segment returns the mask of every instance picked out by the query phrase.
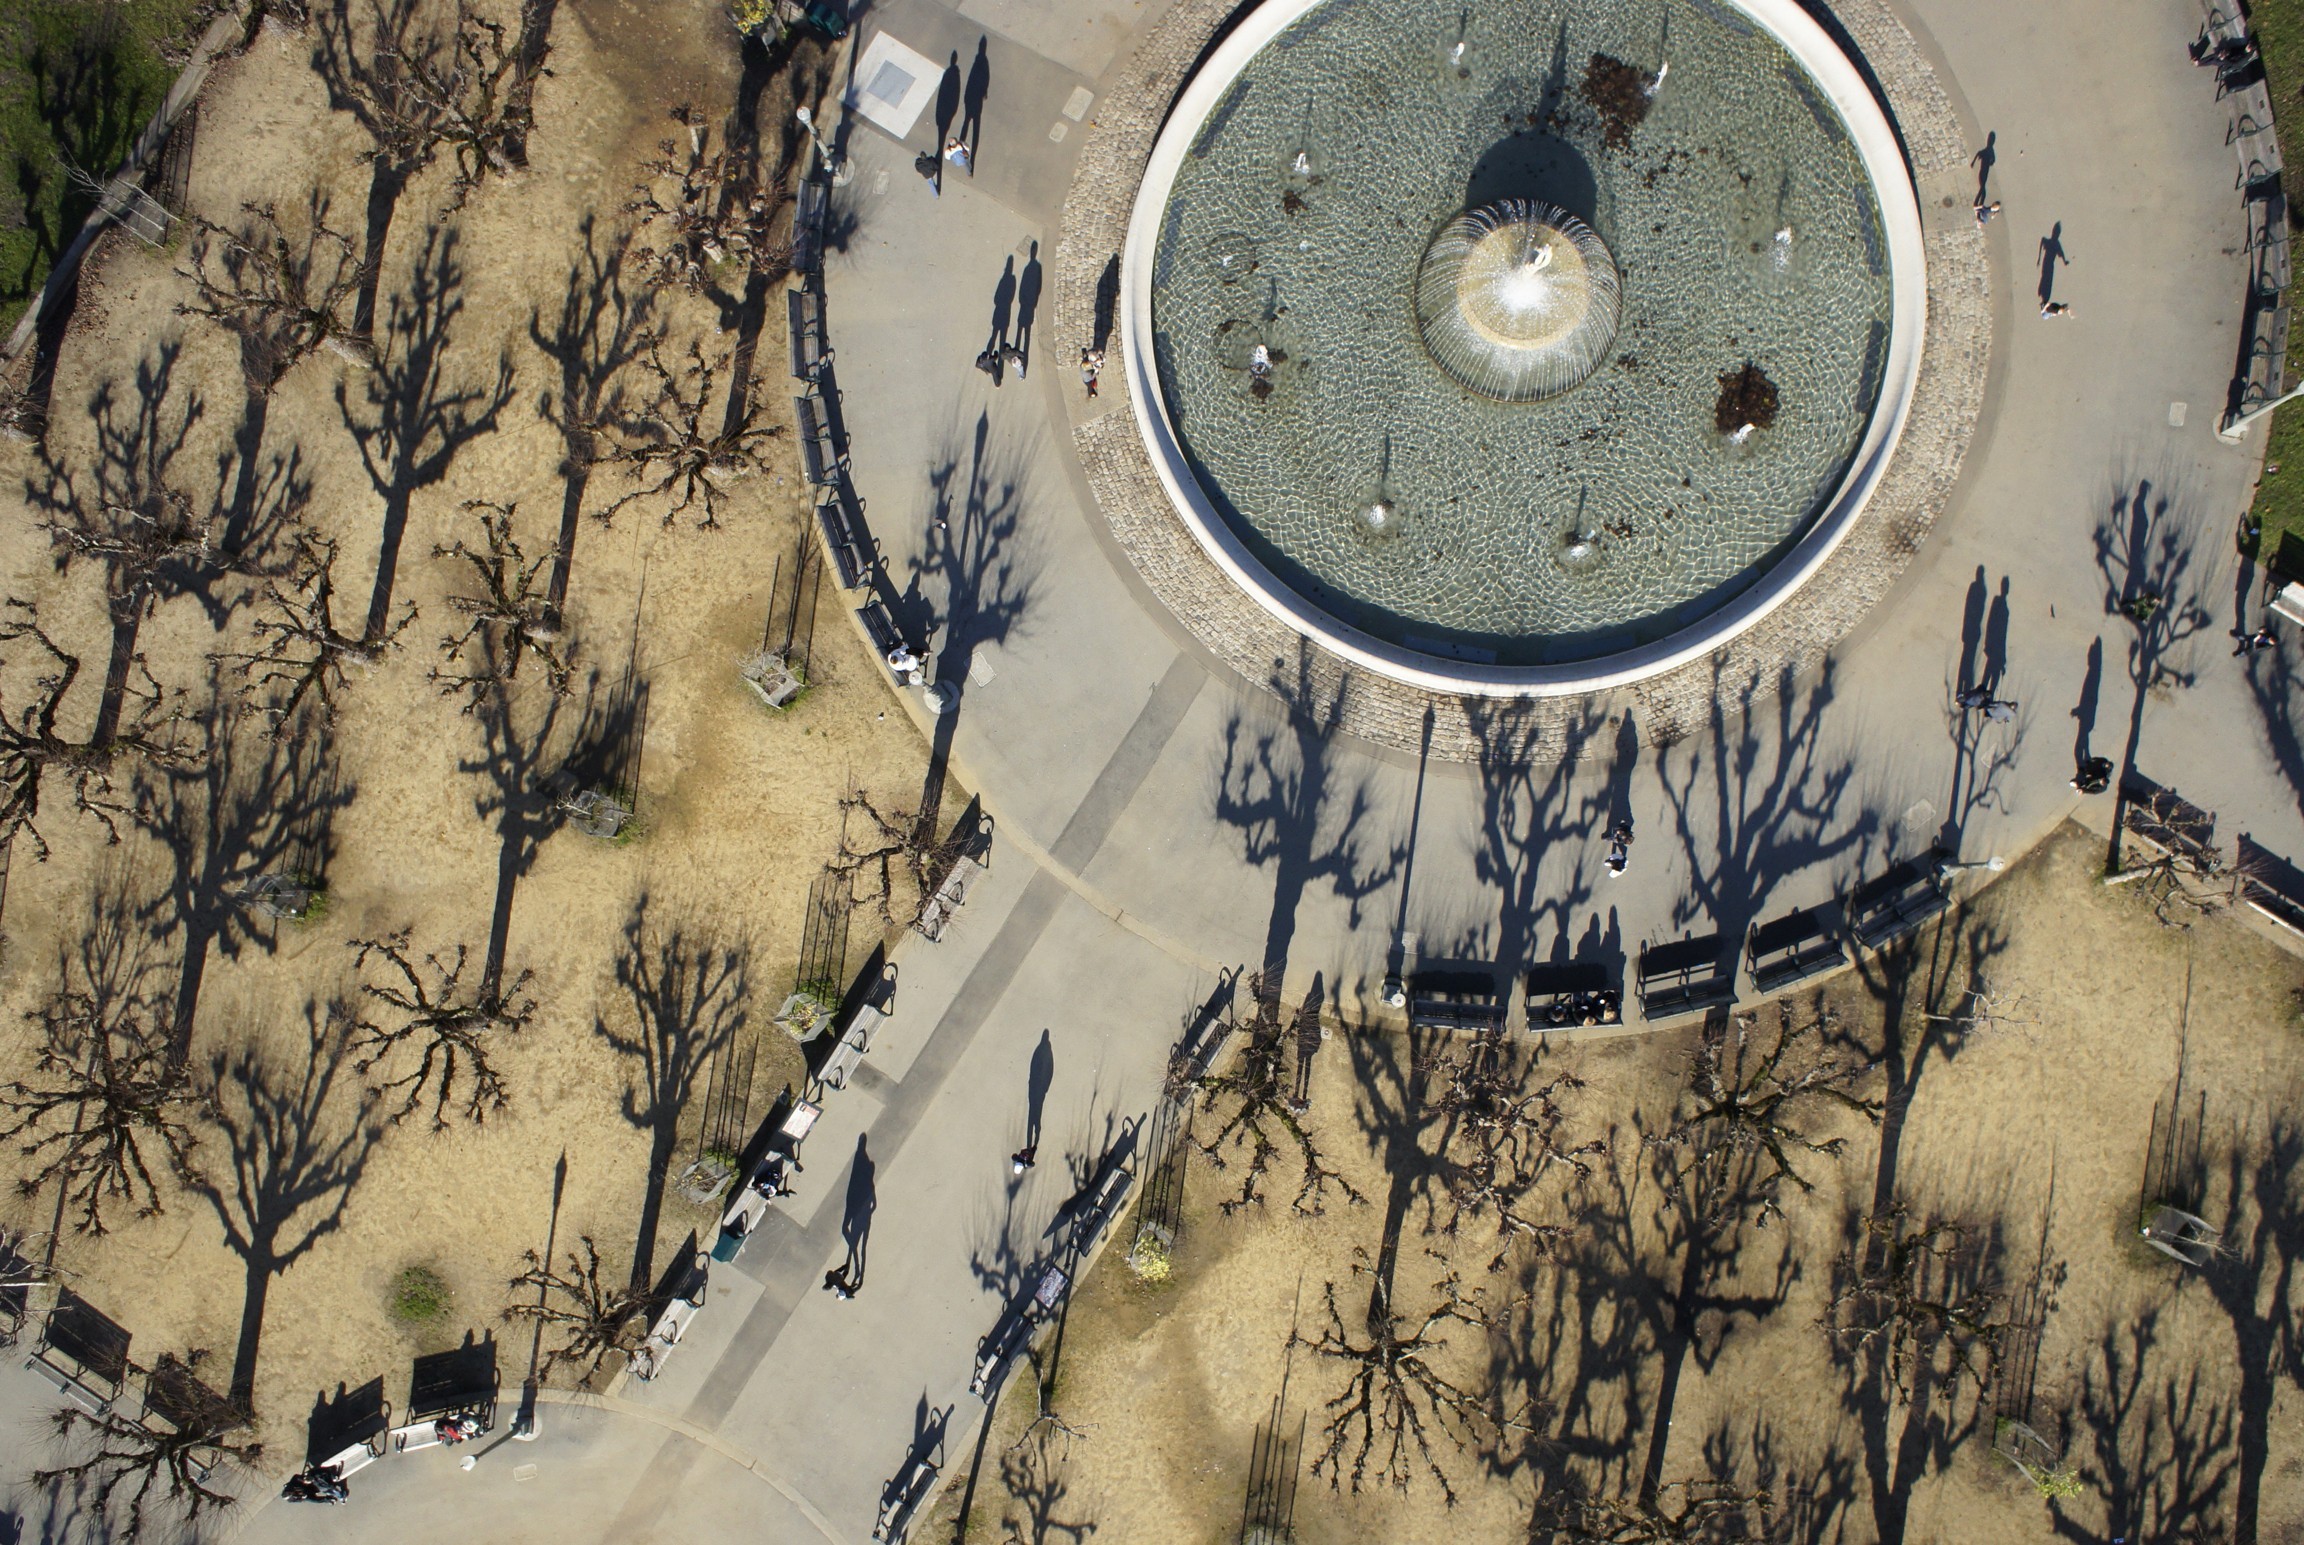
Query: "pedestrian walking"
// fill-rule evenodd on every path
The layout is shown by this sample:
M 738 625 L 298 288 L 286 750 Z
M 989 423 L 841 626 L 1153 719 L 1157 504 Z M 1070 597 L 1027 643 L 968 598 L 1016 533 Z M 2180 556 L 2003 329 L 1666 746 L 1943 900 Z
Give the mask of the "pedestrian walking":
M 1983 706 L 1984 717 L 1990 722 L 2001 723 L 2011 722 L 2014 718 L 2017 705 L 2014 701 L 1993 699 L 1986 702 Z
M 1610 879 L 1621 877 L 1628 866 L 1628 851 L 1633 839 L 1633 828 L 1629 819 L 1620 819 L 1611 826 L 1606 835 L 1611 847 L 1606 859 L 1606 866 Z
M 1098 389 L 1098 379 L 1104 364 L 1104 350 L 1092 348 L 1083 348 L 1081 356 L 1080 375 L 1088 398 L 1096 398 Z
M 999 351 L 995 346 L 989 345 L 976 357 L 975 368 L 990 376 L 995 387 L 1001 384 L 1002 372 L 1002 359 Z
M 1027 359 L 1021 347 L 1011 343 L 1002 350 L 1002 357 L 1006 364 L 1013 368 L 1019 379 L 1023 379 L 1026 373 Z
M 2070 782 L 2070 787 L 2085 795 L 2100 794 L 2108 788 L 2114 765 L 2110 759 L 2100 756 L 2091 756 L 2079 760 L 2074 778 Z
M 837 1299 L 844 1301 L 851 1300 L 856 1296 L 857 1286 L 849 1281 L 847 1274 L 847 1267 L 843 1266 L 826 1272 L 822 1288 L 833 1293 Z
M 972 155 L 966 143 L 956 135 L 948 139 L 943 152 L 945 160 L 964 171 L 971 171 Z
M 1975 218 L 1980 227 L 1986 225 L 2001 212 L 2003 206 L 2000 201 L 1995 200 L 1985 203 L 1979 203 L 1975 208 Z
M 2250 656 L 2261 650 L 2276 650 L 2279 642 L 2267 624 L 2254 632 L 2240 636 L 2233 652 L 2235 657 Z
M 924 152 L 915 158 L 914 164 L 916 172 L 929 183 L 934 194 L 940 197 L 941 187 L 941 162 L 933 152 Z
M 1961 691 L 1956 698 L 1956 705 L 1963 710 L 1972 710 L 1984 707 L 1991 699 L 1989 689 L 1982 687 L 1973 687 Z
M 1012 1173 L 1019 1176 L 1035 1166 L 1037 1144 L 1029 1144 L 1010 1155 Z
M 2069 303 L 2059 302 L 2044 302 L 2040 310 L 2040 316 L 2045 319 L 2059 319 L 2071 317 L 2074 313 L 2074 308 Z

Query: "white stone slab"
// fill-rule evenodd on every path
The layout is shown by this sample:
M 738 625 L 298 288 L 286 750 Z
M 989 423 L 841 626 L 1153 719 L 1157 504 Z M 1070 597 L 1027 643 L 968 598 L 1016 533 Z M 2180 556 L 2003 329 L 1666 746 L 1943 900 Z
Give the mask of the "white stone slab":
M 864 52 L 843 105 L 903 141 L 937 93 L 944 69 L 884 31 L 874 36 Z

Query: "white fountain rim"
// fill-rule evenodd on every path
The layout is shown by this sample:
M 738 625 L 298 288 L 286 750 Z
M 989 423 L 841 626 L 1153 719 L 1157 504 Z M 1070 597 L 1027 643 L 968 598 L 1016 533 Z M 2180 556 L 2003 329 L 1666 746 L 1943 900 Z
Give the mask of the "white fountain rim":
M 1723 647 L 1782 607 L 1828 560 L 1852 531 L 1888 468 L 1913 401 L 1927 316 L 1925 257 L 1917 197 L 1895 132 L 1855 66 L 1796 0 L 1720 0 L 1750 18 L 1788 51 L 1831 102 L 1865 167 L 1880 211 L 1891 278 L 1891 327 L 1879 398 L 1834 499 L 1787 555 L 1730 603 L 1669 636 L 1629 650 L 1581 661 L 1532 666 L 1484 666 L 1411 651 L 1344 624 L 1277 579 L 1216 510 L 1192 472 L 1160 388 L 1152 347 L 1151 276 L 1164 214 L 1178 174 L 1202 126 L 1242 71 L 1275 37 L 1326 0 L 1265 0 L 1211 53 L 1177 99 L 1153 149 L 1135 199 L 1122 255 L 1122 340 L 1133 411 L 1155 472 L 1174 507 L 1204 553 L 1269 615 L 1329 651 L 1380 675 L 1426 691 L 1501 697 L 1561 697 L 1620 688 L 1676 669 Z

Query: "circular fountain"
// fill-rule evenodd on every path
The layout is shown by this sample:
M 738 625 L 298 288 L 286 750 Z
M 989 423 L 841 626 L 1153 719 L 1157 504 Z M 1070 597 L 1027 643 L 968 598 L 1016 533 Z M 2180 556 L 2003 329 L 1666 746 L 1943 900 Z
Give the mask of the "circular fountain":
M 1702 657 L 1781 607 L 1846 537 L 1885 471 L 1911 398 L 1926 317 L 1918 209 L 1895 137 L 1858 72 L 1794 0 L 1481 0 L 1441 16 L 1415 0 L 1267 0 L 1215 49 L 1175 105 L 1141 181 L 1123 256 L 1121 321 L 1132 405 L 1158 481 L 1202 551 L 1265 612 L 1350 661 L 1425 690 L 1555 697 L 1640 680 Z
M 1424 255 L 1416 290 L 1416 315 L 1424 343 L 1436 362 L 1462 385 L 1491 398 L 1520 402 L 1551 396 L 1577 385 L 1599 364 L 1617 332 L 1620 296 L 1617 269 L 1603 241 L 1579 219 L 1551 205 L 1513 198 L 1472 211 L 1444 225 Z

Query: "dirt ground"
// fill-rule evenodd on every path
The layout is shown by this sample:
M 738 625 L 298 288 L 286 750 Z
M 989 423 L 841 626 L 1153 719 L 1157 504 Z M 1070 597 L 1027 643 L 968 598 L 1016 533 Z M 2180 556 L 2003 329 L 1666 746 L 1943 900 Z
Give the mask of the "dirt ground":
M 391 1400 L 404 1400 L 409 1356 L 499 1327 L 521 1250 L 591 1235 L 616 1276 L 644 1253 L 660 1273 L 680 1238 L 711 1219 L 672 1195 L 651 1212 L 652 1165 L 694 1158 L 716 1046 L 758 1043 L 750 1117 L 801 1071 L 798 1048 L 767 1021 L 794 979 L 804 897 L 838 840 L 840 794 L 854 785 L 894 809 L 919 799 L 926 752 L 830 584 L 822 589 L 806 697 L 781 716 L 762 708 L 735 674 L 768 627 L 773 577 L 789 592 L 807 503 L 788 431 L 762 472 L 734 483 L 716 531 L 642 501 L 578 535 L 563 632 L 578 668 L 564 699 L 531 667 L 495 731 L 427 681 L 470 578 L 434 546 L 479 534 L 465 499 L 517 504 L 516 536 L 531 559 L 551 553 L 562 511 L 562 442 L 540 409 L 558 374 L 529 336 L 557 319 L 576 263 L 627 227 L 632 185 L 684 100 L 717 125 L 735 101 L 741 60 L 718 4 L 562 0 L 525 170 L 490 180 L 453 213 L 445 163 L 424 172 L 400 196 L 381 270 L 378 351 L 403 350 L 420 270 L 450 254 L 435 404 L 470 391 L 477 419 L 507 374 L 497 413 L 409 494 L 394 597 L 418 610 L 393 655 L 353 680 L 333 728 L 275 741 L 212 654 L 249 648 L 262 606 L 253 580 L 166 600 L 136 642 L 206 752 L 204 777 L 121 773 L 115 786 L 150 819 L 123 819 L 116 847 L 53 779 L 39 817 L 54 856 L 36 863 L 20 838 L 7 882 L 0 1071 L 19 1077 L 35 1044 L 25 1015 L 88 961 L 165 1014 L 183 988 L 187 912 L 211 919 L 191 1062 L 217 1095 L 196 1156 L 215 1196 L 166 1182 L 159 1217 L 112 1208 L 102 1239 L 64 1230 L 57 1256 L 73 1288 L 132 1330 L 136 1360 L 201 1347 L 221 1388 L 255 1304 L 255 1404 L 269 1462 L 301 1465 L 315 1396 L 382 1375 Z M 100 572 L 83 562 L 63 574 L 27 500 L 59 470 L 91 501 L 104 458 L 166 459 L 168 480 L 205 507 L 228 499 L 244 397 L 235 343 L 213 323 L 175 311 L 190 295 L 183 240 L 160 252 L 116 243 L 91 278 L 59 365 L 46 448 L 0 442 L 0 579 L 86 667 L 58 722 L 68 739 L 92 724 L 110 638 Z M 499 1052 L 511 1104 L 484 1124 L 429 1131 L 429 1105 L 396 1127 L 364 1088 L 407 1063 L 358 1073 L 339 1036 L 311 1036 L 332 1003 L 359 1004 L 351 941 L 410 929 L 415 952 L 471 950 L 476 978 L 506 868 L 514 881 L 504 976 L 538 1004 L 533 1022 Z M 315 186 L 356 239 L 369 183 L 366 136 L 330 103 L 311 62 L 317 37 L 273 29 L 214 74 L 203 99 L 190 206 L 228 225 L 246 201 L 298 212 Z M 261 446 L 266 478 L 293 481 L 292 521 L 337 542 L 338 624 L 357 630 L 375 573 L 385 496 L 361 460 L 376 376 L 325 350 L 299 363 L 273 396 Z M 637 840 L 608 843 L 541 823 L 534 790 L 565 760 L 613 731 L 633 679 L 645 683 Z M 321 871 L 326 915 L 275 924 L 229 901 L 261 868 L 245 836 L 296 825 L 274 866 Z M 711 304 L 630 275 L 626 290 L 666 319 L 671 352 L 732 344 Z M 385 1312 L 392 1279 L 412 1263 L 434 1267 L 454 1295 L 446 1317 L 410 1327 Z M 772 286 L 755 379 L 775 421 L 789 416 L 783 303 Z M 763 92 L 758 117 L 772 135 L 827 62 L 805 50 Z M 2 653 L 9 710 L 20 712 L 36 661 L 19 644 Z M 45 1232 L 56 1217 L 53 1189 L 8 1203 L 12 1222 Z M 516 1391 L 529 1351 L 525 1332 L 507 1336 L 503 1380 Z M 588 510 L 631 486 L 596 471 Z M 859 966 L 877 925 L 859 916 L 848 964 Z
M 2304 1051 L 2297 961 L 2229 918 L 2164 928 L 2142 895 L 2101 885 L 2102 841 L 2071 826 L 1901 953 L 1830 980 L 1820 1001 L 1870 1048 L 1892 1051 L 1867 1088 L 1890 1106 L 1893 1141 L 1850 1111 L 1809 1128 L 1845 1151 L 1798 1158 L 1812 1191 L 1783 1186 L 1783 1217 L 1736 1235 L 1729 1264 L 1693 1280 L 1652 1146 L 1682 1096 L 1697 1032 L 1578 1042 L 1545 1054 L 1537 1075 L 1577 1074 L 1564 1141 L 1608 1140 L 1588 1179 L 1550 1189 L 1542 1220 L 1572 1224 L 1547 1259 L 1520 1248 L 1493 1274 L 1494 1227 L 1446 1237 L 1420 1198 L 1405 1213 L 1395 1292 L 1412 1331 L 1455 1271 L 1492 1326 L 1440 1321 L 1430 1363 L 1493 1421 L 1459 1445 L 1428 1405 L 1419 1407 L 1459 1505 L 1416 1463 L 1404 1496 L 1382 1485 L 1383 1436 L 1357 1495 L 1350 1461 L 1309 1473 L 1351 1365 L 1308 1346 L 1329 1329 L 1323 1295 L 1335 1283 L 1343 1333 L 1361 1345 L 1387 1190 L 1369 1138 L 1398 1094 L 1399 1041 L 1338 1029 L 1314 1058 L 1310 1130 L 1369 1203 L 1294 1215 L 1295 1169 L 1279 1159 L 1267 1204 L 1224 1217 L 1217 1206 L 1240 1179 L 1194 1154 L 1171 1277 L 1149 1286 L 1128 1269 L 1125 1226 L 1074 1298 L 1044 1422 L 1031 1369 L 1010 1379 L 985 1448 L 948 1455 L 947 1521 L 976 1473 L 970 1539 L 1240 1540 L 1253 1448 L 1286 1382 L 1281 1434 L 1305 1433 L 1293 1537 L 1301 1541 L 1553 1539 L 1530 1523 L 1542 1494 L 1636 1499 L 1646 1471 L 1676 1517 L 1692 1480 L 1770 1499 L 1765 1527 L 1557 1536 L 1602 1539 L 2283 1541 L 2304 1539 L 2304 1397 L 2294 1370 L 2304 1232 Z M 1902 1402 L 1822 1328 L 1839 1260 L 1879 1204 L 1963 1226 L 1959 1258 L 2001 1332 L 1991 1381 L 1915 1379 Z M 2222 1256 L 2195 1272 L 2151 1252 L 2135 1233 L 2142 1200 L 2182 1199 L 2224 1231 Z M 2049 1502 L 1992 1451 L 1999 1416 L 2023 1418 L 2066 1456 L 2078 1493 Z M 1979 974 L 2002 1009 L 1997 1023 L 1963 1030 L 1942 1020 Z M 2157 1117 L 2173 1107 L 2199 1119 L 2147 1181 Z

